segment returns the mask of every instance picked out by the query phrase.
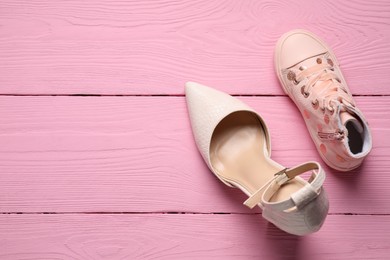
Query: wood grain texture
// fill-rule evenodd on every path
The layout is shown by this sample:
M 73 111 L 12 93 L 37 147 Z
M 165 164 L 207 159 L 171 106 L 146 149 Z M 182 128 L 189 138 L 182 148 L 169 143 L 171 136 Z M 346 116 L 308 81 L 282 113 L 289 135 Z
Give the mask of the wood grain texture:
M 390 76 L 386 71 L 390 64 L 390 2 L 383 0 L 366 1 L 252 0 L 187 0 L 179 1 L 157 0 L 149 1 L 5 0 L 0 3 L 0 259 L 317 259 L 388 259 L 390 254 L 390 160 L 390 113 Z M 210 173 L 196 149 L 191 132 L 183 94 L 185 81 L 197 81 L 232 94 L 259 95 L 263 97 L 238 97 L 260 112 L 271 130 L 273 158 L 288 167 L 308 160 L 320 160 L 297 110 L 287 97 L 274 97 L 283 94 L 273 70 L 273 49 L 278 38 L 285 32 L 296 28 L 308 29 L 321 36 L 333 47 L 353 94 L 369 96 L 358 97 L 357 101 L 367 118 L 373 131 L 374 149 L 362 167 L 349 173 L 336 172 L 326 167 L 327 177 L 325 185 L 330 201 L 330 214 L 320 232 L 302 238 L 286 234 L 262 219 L 258 209 L 252 211 L 241 205 L 246 198 L 240 191 L 227 188 Z M 73 97 L 68 94 L 119 95 L 108 97 Z
M 341 259 L 387 259 L 390 253 L 390 216 L 329 216 L 322 229 L 317 233 L 304 237 L 299 237 L 286 234 L 264 220 L 258 215 L 214 215 L 190 215 L 186 214 L 170 215 L 153 214 L 139 215 L 96 215 L 92 214 L 72 215 L 25 215 L 0 215 L 0 258 L 4 260 L 11 259 L 154 259 L 314 259 L 318 260 Z
M 280 0 L 224 1 L 194 0 L 178 1 L 159 0 L 151 1 L 56 1 L 46 0 L 38 1 L 15 0 L 1 2 L 0 13 L 0 94 L 183 94 L 183 84 L 187 81 L 197 81 L 216 87 L 232 94 L 283 94 L 274 74 L 272 57 L 274 45 L 279 37 L 288 30 L 299 28 L 309 29 L 324 38 L 335 50 L 353 94 L 390 94 L 389 75 L 384 72 L 390 65 L 390 2 L 385 0 L 368 1 L 316 1 L 304 0 L 284 1 Z
M 185 98 L 181 97 L 4 97 L 0 98 L 0 184 L 0 212 L 212 212 L 236 212 L 251 213 L 242 204 L 246 196 L 238 190 L 230 189 L 218 181 L 208 170 L 195 147 L 186 110 Z M 330 213 L 379 214 L 390 214 L 389 168 L 390 132 L 390 97 L 357 97 L 357 102 L 370 124 L 373 133 L 374 149 L 361 168 L 348 173 L 340 173 L 327 168 L 327 179 L 325 183 L 331 204 Z M 297 110 L 287 97 L 239 97 L 263 115 L 271 131 L 273 158 L 284 165 L 293 166 L 308 160 L 321 161 Z

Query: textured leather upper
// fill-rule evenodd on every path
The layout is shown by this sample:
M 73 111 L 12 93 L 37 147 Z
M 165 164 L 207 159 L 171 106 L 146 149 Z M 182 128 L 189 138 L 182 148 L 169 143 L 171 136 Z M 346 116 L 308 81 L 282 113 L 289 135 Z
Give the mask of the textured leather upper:
M 234 112 L 239 111 L 248 111 L 257 115 L 260 121 L 262 121 L 261 117 L 251 108 L 239 100 L 227 94 L 194 82 L 188 82 L 186 85 L 186 96 L 187 104 L 194 136 L 199 151 L 211 170 L 216 174 L 210 163 L 210 156 L 209 152 L 212 135 L 216 127 L 225 117 Z M 263 126 L 267 139 L 267 147 L 270 155 L 270 139 L 265 123 Z

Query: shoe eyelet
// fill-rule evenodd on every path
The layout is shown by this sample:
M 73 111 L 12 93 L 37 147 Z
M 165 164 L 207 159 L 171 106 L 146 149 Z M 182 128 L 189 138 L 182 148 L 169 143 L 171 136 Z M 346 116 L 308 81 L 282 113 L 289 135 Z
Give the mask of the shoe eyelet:
M 328 57 L 327 62 L 328 64 L 333 67 L 334 65 L 333 61 L 329 58 Z
M 317 64 L 322 64 L 322 59 L 321 58 L 317 58 L 316 60 Z
M 315 101 L 311 103 L 313 108 L 316 109 L 318 109 L 319 105 L 319 101 L 316 99 Z
M 341 80 L 338 78 L 336 78 L 336 81 L 339 83 L 341 83 Z
M 304 90 L 305 86 L 304 84 L 301 88 L 301 94 L 306 98 L 308 98 L 310 94 L 311 93 L 307 92 Z
M 298 85 L 299 83 L 300 82 L 296 80 L 296 76 L 295 72 L 294 72 L 290 70 L 287 75 L 287 79 L 291 81 L 293 81 L 294 85 Z
M 303 71 L 304 70 L 308 68 L 305 66 L 301 66 L 300 65 L 299 70 Z
M 287 79 L 291 81 L 297 80 L 296 79 L 296 74 L 292 71 L 290 70 L 287 75 Z

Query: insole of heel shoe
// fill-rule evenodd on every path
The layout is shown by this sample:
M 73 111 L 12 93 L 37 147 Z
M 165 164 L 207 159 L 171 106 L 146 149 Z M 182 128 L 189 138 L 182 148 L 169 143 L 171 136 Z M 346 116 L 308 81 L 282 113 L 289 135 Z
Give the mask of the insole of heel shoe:
M 240 111 L 231 114 L 222 120 L 216 128 L 213 134 L 210 147 L 210 157 L 212 165 L 219 175 L 232 184 L 236 183 L 252 195 L 254 193 L 268 181 L 273 178 L 274 174 L 285 168 L 272 160 L 268 157 L 264 132 L 260 122 L 256 116 L 250 112 Z M 292 193 L 303 187 L 303 183 L 296 180 L 292 180 L 281 187 L 270 200 L 274 202 L 288 199 Z

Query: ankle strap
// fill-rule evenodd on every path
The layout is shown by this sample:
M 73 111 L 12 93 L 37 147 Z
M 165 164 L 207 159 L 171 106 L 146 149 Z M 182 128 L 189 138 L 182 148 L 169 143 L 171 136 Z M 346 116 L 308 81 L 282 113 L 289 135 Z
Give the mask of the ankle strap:
M 316 197 L 325 179 L 325 174 L 320 165 L 316 162 L 308 162 L 289 169 L 286 168 L 276 173 L 274 177 L 261 187 L 243 203 L 250 208 L 252 208 L 259 204 L 263 206 L 266 204 L 277 210 L 285 210 L 294 207 L 302 207 Z M 310 170 L 317 170 L 317 174 L 313 172 L 309 180 L 309 183 L 299 190 L 291 195 L 290 199 L 281 202 L 271 203 L 268 202 L 269 200 L 281 186 L 295 177 Z M 264 193 L 262 191 L 266 189 Z

